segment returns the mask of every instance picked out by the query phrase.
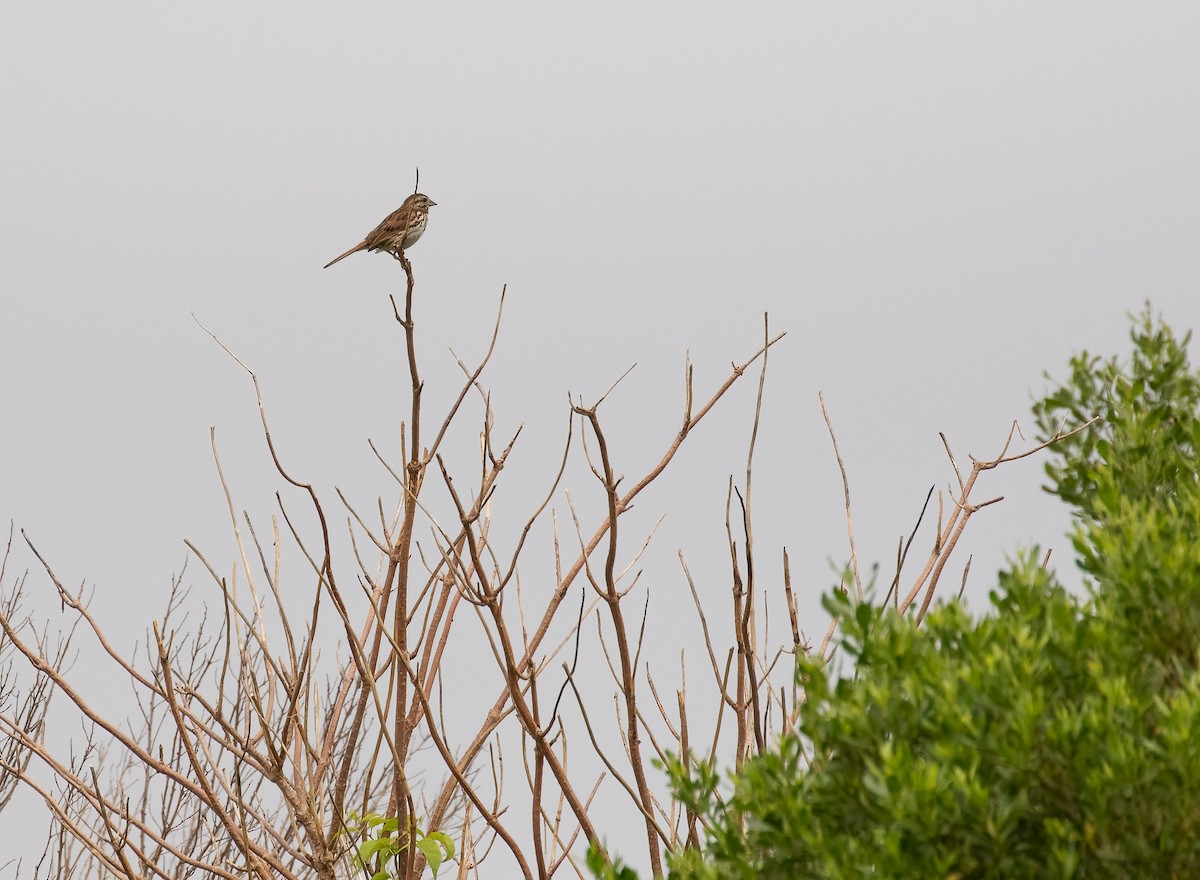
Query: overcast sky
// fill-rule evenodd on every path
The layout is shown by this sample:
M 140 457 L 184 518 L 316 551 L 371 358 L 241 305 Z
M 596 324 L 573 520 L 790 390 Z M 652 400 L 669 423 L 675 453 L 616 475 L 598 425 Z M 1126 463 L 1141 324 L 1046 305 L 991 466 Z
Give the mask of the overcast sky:
M 401 338 L 386 298 L 402 284 L 393 260 L 364 253 L 322 270 L 412 192 L 414 171 L 437 206 L 416 249 L 417 314 L 430 406 L 445 401 L 457 378 L 447 347 L 470 359 L 485 349 L 502 285 L 509 285 L 505 320 L 489 384 L 501 432 L 525 425 L 508 480 L 540 492 L 565 429 L 568 392 L 592 401 L 634 362 L 638 365 L 604 407 L 619 471 L 637 477 L 678 426 L 684 357 L 690 351 L 700 395 L 760 343 L 763 312 L 788 337 L 772 352 L 756 466 L 755 522 L 764 578 L 778 578 L 780 548 L 787 545 L 812 633 L 824 629 L 816 599 L 847 555 L 840 481 L 816 400 L 824 390 L 850 474 L 862 564 L 890 560 L 930 486 L 952 480 L 937 433 L 944 431 L 960 460 L 997 453 L 1014 418 L 1030 429 L 1029 402 L 1074 351 L 1125 352 L 1129 312 L 1149 299 L 1180 332 L 1200 321 L 1200 6 L 1194 3 L 871 3 L 559 5 L 347 3 L 11 3 L 1 16 L 0 279 L 0 519 L 25 529 L 67 584 L 95 587 L 97 615 L 130 645 L 158 610 L 190 538 L 228 569 L 235 557 L 208 441 L 214 425 L 238 507 L 269 516 L 280 481 L 269 466 L 248 380 L 192 320 L 193 312 L 258 372 L 286 464 L 327 493 L 336 485 L 367 506 L 395 492 L 367 446 L 368 437 L 394 450 L 405 399 Z M 753 379 L 703 428 L 660 490 L 642 499 L 637 529 L 667 517 L 644 564 L 668 606 L 684 595 L 675 551 L 722 570 L 726 479 L 744 474 Z M 1007 496 L 974 521 L 958 564 L 975 553 L 969 597 L 978 609 L 1005 558 L 1032 542 L 1054 547 L 1071 580 L 1066 512 L 1040 491 L 1042 458 L 991 473 L 978 497 Z M 581 499 L 596 490 L 579 469 L 568 487 Z

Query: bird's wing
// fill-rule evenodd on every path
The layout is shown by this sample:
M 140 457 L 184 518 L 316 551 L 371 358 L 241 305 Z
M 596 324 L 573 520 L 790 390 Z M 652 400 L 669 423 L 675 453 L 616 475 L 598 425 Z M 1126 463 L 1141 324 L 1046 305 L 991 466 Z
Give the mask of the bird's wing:
M 376 228 L 366 236 L 364 243 L 369 249 L 391 246 L 395 239 L 400 236 L 407 222 L 408 213 L 405 206 L 402 206 L 383 219 Z

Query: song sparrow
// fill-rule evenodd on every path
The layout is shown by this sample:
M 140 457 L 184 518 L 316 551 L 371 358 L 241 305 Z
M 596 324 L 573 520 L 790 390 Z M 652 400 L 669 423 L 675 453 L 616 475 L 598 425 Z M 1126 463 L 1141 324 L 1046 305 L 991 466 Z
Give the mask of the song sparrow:
M 428 221 L 428 208 L 437 204 L 421 193 L 415 193 L 408 197 L 400 207 L 389 215 L 357 245 L 329 262 L 324 268 L 327 268 L 350 255 L 363 250 L 395 253 L 411 246 L 419 239 L 426 229 Z

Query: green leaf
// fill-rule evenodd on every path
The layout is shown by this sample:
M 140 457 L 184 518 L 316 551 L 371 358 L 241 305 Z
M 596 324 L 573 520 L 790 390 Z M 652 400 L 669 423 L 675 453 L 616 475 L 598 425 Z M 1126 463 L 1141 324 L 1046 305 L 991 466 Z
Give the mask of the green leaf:
M 424 854 L 435 878 L 443 860 L 443 854 L 441 846 L 429 836 L 418 840 L 415 846 Z
M 393 841 L 387 838 L 371 838 L 362 842 L 358 847 L 359 858 L 364 862 L 368 862 L 379 853 L 383 852 L 386 853 L 392 849 Z
M 440 844 L 445 853 L 445 859 L 452 859 L 456 852 L 454 841 L 447 833 L 439 831 L 434 831 L 427 834 L 427 839 L 432 840 Z

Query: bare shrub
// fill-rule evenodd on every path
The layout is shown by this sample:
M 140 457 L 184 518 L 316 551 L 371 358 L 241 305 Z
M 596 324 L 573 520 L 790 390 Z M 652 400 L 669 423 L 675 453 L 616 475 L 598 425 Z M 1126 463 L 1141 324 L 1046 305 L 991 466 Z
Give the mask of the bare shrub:
M 399 487 L 393 510 L 363 511 L 339 494 L 351 551 L 338 553 L 330 501 L 285 466 L 273 441 L 256 375 L 249 370 L 274 468 L 304 498 L 305 512 L 293 510 L 283 497 L 267 531 L 236 511 L 223 474 L 238 562 L 228 577 L 197 547 L 189 547 L 216 589 L 213 615 L 187 619 L 182 577 L 148 636 L 145 658 L 126 657 L 110 643 L 80 595 L 69 592 L 29 541 L 62 602 L 138 696 L 139 714 L 127 723 L 109 718 L 71 687 L 63 644 L 53 648 L 17 610 L 23 577 L 0 606 L 4 650 L 27 660 L 36 684 L 20 698 L 6 676 L 0 677 L 5 740 L 0 749 L 0 806 L 19 779 L 39 793 L 50 809 L 54 826 L 37 875 L 58 878 L 336 878 L 383 871 L 413 879 L 449 855 L 460 878 L 476 874 L 484 857 L 506 863 L 505 875 L 548 877 L 564 868 L 582 877 L 581 842 L 604 846 L 594 807 L 601 786 L 614 786 L 640 818 L 648 867 L 661 874 L 664 853 L 699 842 L 703 821 L 672 801 L 649 762 L 673 752 L 694 761 L 745 760 L 794 727 L 803 693 L 793 676 L 793 654 L 832 651 L 833 621 L 814 649 L 801 629 L 785 550 L 782 583 L 763 584 L 757 573 L 752 511 L 753 460 L 769 352 L 780 339 L 764 323 L 762 344 L 712 389 L 695 397 L 691 366 L 686 367 L 681 419 L 652 466 L 634 480 L 622 479 L 605 432 L 601 399 L 571 402 L 570 429 L 542 502 L 499 541 L 488 507 L 520 434 L 498 439 L 483 377 L 500 330 L 503 293 L 490 347 L 475 367 L 462 366 L 463 381 L 448 410 L 433 418 L 425 411 L 415 339 L 413 266 L 398 253 L 407 281 L 403 305 L 391 301 L 407 357 L 410 405 L 402 428 L 404 459 L 396 466 L 376 451 Z M 719 700 L 696 714 L 681 679 L 671 700 L 640 663 L 646 611 L 631 594 L 647 535 L 630 543 L 620 525 L 635 501 L 675 462 L 679 449 L 750 370 L 757 370 L 758 390 L 743 485 L 730 482 L 726 515 L 729 587 L 723 638 L 708 620 L 683 552 L 678 560 L 695 602 L 696 619 Z M 885 600 L 924 616 L 967 521 L 984 505 L 969 498 L 981 473 L 1014 458 L 1002 455 L 973 465 L 948 494 L 938 493 L 934 541 L 919 574 L 901 582 L 917 528 L 898 547 L 895 577 Z M 604 503 L 593 523 L 571 504 L 572 537 L 562 537 L 556 518 L 540 558 L 554 557 L 554 583 L 536 595 L 520 591 L 520 562 L 531 553 L 529 539 L 559 493 L 567 461 L 582 452 Z M 456 715 L 473 717 L 474 728 L 448 730 L 443 682 L 449 658 L 485 641 L 501 684 L 490 699 L 476 692 L 452 695 Z M 42 721 L 51 691 L 59 692 L 86 726 L 87 738 L 64 757 L 46 747 Z M 597 628 L 599 653 L 581 662 L 608 664 L 614 683 L 615 731 L 598 723 L 609 703 L 578 678 L 585 626 Z M 454 477 L 441 449 L 454 431 L 479 433 L 475 471 Z M 783 644 L 764 644 L 760 605 L 773 595 L 788 611 Z M 851 554 L 844 587 L 863 596 L 847 481 L 845 507 Z M 319 661 L 321 632 L 331 614 L 341 637 L 334 669 Z M 453 513 L 453 525 L 441 524 L 430 511 L 432 493 Z M 484 417 L 474 426 L 464 414 L 467 399 L 477 399 Z M 522 759 L 516 787 L 509 766 L 514 742 Z M 285 568 L 285 548 L 298 555 L 305 572 Z M 312 594 L 311 607 L 298 616 L 294 596 Z M 392 845 L 363 850 L 382 834 Z M 826 413 L 843 480 L 846 472 Z

